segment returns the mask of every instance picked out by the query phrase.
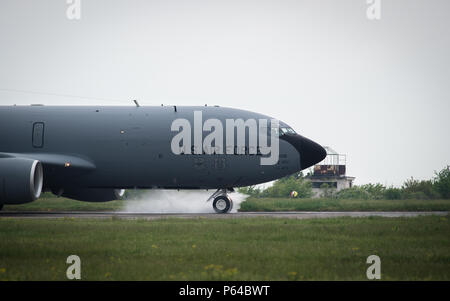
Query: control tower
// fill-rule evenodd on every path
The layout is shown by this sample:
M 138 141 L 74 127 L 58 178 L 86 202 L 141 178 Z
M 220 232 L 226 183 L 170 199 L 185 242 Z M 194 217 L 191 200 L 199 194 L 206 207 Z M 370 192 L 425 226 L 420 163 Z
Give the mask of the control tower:
M 310 174 L 306 177 L 311 181 L 312 185 L 313 192 L 315 197 L 320 197 L 323 193 L 324 186 L 332 189 L 336 192 L 344 189 L 352 187 L 353 182 L 356 177 L 351 177 L 346 175 L 346 154 L 339 154 L 331 148 L 325 145 L 324 147 L 327 153 L 325 159 L 314 166 L 312 174 Z

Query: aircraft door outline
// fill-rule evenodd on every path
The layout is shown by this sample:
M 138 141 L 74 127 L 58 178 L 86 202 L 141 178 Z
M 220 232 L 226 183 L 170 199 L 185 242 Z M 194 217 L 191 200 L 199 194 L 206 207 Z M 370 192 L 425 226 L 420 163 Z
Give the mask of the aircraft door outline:
M 42 122 L 36 122 L 33 124 L 32 139 L 32 146 L 35 148 L 43 148 L 44 144 L 44 129 L 45 131 L 44 123 Z

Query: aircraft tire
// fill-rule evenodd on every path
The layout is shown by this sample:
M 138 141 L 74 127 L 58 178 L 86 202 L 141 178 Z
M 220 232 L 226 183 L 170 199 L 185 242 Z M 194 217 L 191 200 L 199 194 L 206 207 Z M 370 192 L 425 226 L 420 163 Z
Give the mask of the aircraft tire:
M 231 211 L 232 206 L 232 202 L 228 197 L 224 195 L 219 195 L 221 196 L 216 197 L 213 202 L 213 207 L 216 213 L 222 214 L 227 213 L 230 211 Z
M 3 203 L 0 203 L 0 211 L 1 211 L 3 207 Z

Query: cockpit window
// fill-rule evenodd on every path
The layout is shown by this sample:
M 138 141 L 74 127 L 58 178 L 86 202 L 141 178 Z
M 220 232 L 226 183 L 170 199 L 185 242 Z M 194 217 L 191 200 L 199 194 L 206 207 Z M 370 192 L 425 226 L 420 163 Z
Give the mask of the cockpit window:
M 280 127 L 280 136 L 287 134 L 295 134 L 295 132 L 292 128 L 288 127 Z

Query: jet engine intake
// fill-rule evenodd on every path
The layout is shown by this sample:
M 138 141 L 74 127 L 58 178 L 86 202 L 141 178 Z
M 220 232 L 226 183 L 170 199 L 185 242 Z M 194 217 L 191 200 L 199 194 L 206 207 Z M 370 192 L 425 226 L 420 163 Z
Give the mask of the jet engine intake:
M 43 170 L 41 161 L 26 158 L 8 157 L 6 158 L 0 158 L 0 204 L 21 204 L 34 201 L 40 197 L 43 185 Z

